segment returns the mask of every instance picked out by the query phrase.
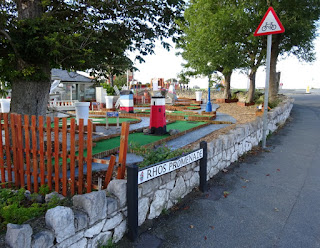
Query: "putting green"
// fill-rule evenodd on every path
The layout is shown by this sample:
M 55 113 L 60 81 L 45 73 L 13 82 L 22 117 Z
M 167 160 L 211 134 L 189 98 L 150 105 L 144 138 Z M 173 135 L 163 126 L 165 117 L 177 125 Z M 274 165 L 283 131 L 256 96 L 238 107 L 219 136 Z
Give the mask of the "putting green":
M 142 146 L 165 138 L 169 136 L 169 134 L 163 135 L 161 136 L 145 135 L 142 133 L 134 133 L 129 135 L 129 139 L 128 143 L 133 142 Z M 93 154 L 95 154 L 108 150 L 115 148 L 120 146 L 120 137 L 116 137 L 106 140 L 104 140 L 97 142 L 95 147 L 93 147 Z M 176 130 L 183 131 L 188 130 L 195 127 L 205 124 L 207 122 L 191 122 L 181 121 L 177 121 L 175 122 L 167 125 L 167 130 L 174 129 L 178 129 Z M 86 152 L 85 155 L 83 156 L 86 156 Z
M 99 118 L 97 117 L 92 117 L 88 118 L 91 119 L 93 124 L 106 124 L 106 121 L 104 117 Z M 131 118 L 119 118 L 119 123 L 128 122 L 130 122 L 128 123 L 136 121 L 139 119 Z M 117 122 L 117 118 L 115 117 L 109 117 L 108 119 L 108 123 L 111 124 L 116 124 Z M 69 117 L 71 118 L 67 118 L 67 125 L 70 125 L 71 121 L 71 119 L 75 119 L 75 117 Z M 59 127 L 62 127 L 62 119 L 59 119 Z M 54 123 L 51 123 L 51 127 L 53 128 L 54 127 Z M 45 126 L 46 128 L 46 123 Z

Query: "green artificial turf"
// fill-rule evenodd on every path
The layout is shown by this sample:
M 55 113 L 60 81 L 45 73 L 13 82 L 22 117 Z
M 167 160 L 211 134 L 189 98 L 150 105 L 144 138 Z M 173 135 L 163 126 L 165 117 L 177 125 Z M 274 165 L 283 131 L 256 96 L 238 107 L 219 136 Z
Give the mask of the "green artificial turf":
M 105 118 L 103 117 L 91 117 L 88 119 L 91 119 L 94 125 L 96 123 L 102 124 L 106 124 Z M 129 122 L 137 121 L 137 119 L 131 118 L 119 118 L 119 123 L 127 122 L 131 123 Z M 108 119 L 108 123 L 111 124 L 116 124 L 117 122 L 117 118 L 115 117 L 109 117 Z M 71 118 L 67 118 L 67 125 L 70 125 L 71 123 L 71 119 L 73 119 L 76 117 L 69 117 Z M 62 127 L 62 119 L 59 119 L 59 127 Z M 54 122 L 52 122 L 51 125 L 52 128 L 54 128 Z M 44 126 L 46 127 L 46 123 Z
M 169 136 L 169 134 L 164 135 L 160 136 L 149 135 L 145 135 L 142 133 L 134 133 L 129 135 L 129 138 L 128 143 L 132 142 L 138 144 L 142 146 L 151 143 L 165 138 Z M 95 147 L 93 147 L 93 154 L 95 154 L 108 150 L 115 148 L 120 146 L 120 137 L 116 137 L 106 140 L 104 140 L 97 142 Z M 174 129 L 176 129 L 180 131 L 184 131 L 204 124 L 207 122 L 191 122 L 181 121 L 177 121 L 175 122 L 167 125 L 167 130 Z M 86 153 L 83 155 L 86 156 Z

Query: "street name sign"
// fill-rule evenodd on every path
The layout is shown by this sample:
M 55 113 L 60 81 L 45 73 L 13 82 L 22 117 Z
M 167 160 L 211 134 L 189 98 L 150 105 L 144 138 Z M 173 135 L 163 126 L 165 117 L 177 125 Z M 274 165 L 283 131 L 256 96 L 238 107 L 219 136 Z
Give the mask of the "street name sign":
M 272 7 L 269 7 L 262 20 L 259 25 L 254 34 L 254 36 L 268 35 L 273 34 L 277 34 L 285 32 L 285 30 L 282 24 L 277 15 Z
M 139 171 L 138 174 L 138 184 L 140 184 L 152 179 L 168 173 L 183 167 L 194 162 L 203 158 L 203 150 L 202 148 L 198 150 L 197 150 L 179 158 L 175 160 L 173 160 L 152 166 L 146 168 Z

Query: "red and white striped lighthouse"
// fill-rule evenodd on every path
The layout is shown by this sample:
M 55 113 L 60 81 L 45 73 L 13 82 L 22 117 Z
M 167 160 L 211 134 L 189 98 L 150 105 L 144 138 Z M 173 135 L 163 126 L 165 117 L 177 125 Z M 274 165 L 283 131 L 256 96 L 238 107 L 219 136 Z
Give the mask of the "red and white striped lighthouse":
M 150 123 L 150 133 L 153 134 L 158 135 L 162 135 L 167 133 L 166 129 L 166 125 L 165 106 L 165 98 L 162 96 L 154 96 L 151 98 Z

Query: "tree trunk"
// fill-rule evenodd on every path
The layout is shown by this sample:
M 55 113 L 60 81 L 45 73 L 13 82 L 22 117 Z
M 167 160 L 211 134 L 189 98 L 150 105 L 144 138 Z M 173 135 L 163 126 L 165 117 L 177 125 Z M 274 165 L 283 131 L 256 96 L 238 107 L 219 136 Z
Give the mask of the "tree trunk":
M 252 68 L 249 74 L 250 88 L 249 86 L 248 96 L 248 100 L 247 98 L 248 103 L 250 103 L 254 101 L 255 88 L 256 74 L 256 69 L 254 68 Z
M 111 72 L 109 75 L 110 84 L 113 88 L 114 84 L 113 76 L 114 78 L 114 76 Z
M 12 83 L 12 91 L 11 108 L 11 112 L 26 115 L 34 115 L 38 116 L 40 115 L 45 116 L 49 98 L 49 94 L 51 83 L 49 79 L 47 82 L 33 82 L 20 80 Z
M 41 0 L 17 0 L 19 1 L 15 1 L 17 5 L 18 13 L 18 19 L 22 20 L 23 19 L 30 19 L 39 17 L 42 13 L 42 9 Z
M 277 58 L 279 53 L 280 35 L 277 35 L 274 39 L 272 43 L 271 56 L 270 67 L 270 71 L 269 90 L 269 101 L 273 101 L 277 96 L 278 92 L 278 87 L 279 89 L 278 82 L 279 84 L 277 73 L 276 74 Z
M 231 99 L 231 92 L 230 88 L 231 82 L 231 78 L 232 70 L 231 72 L 223 73 L 225 80 L 224 98 L 227 99 Z

